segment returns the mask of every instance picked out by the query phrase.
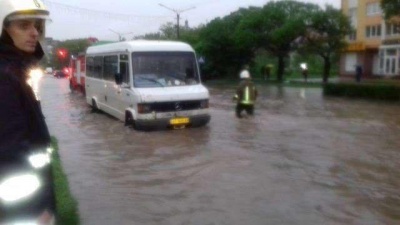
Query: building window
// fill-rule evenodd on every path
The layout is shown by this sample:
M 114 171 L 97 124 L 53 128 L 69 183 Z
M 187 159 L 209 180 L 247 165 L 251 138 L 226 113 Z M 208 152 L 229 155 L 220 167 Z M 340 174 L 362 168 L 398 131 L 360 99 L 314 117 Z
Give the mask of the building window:
M 379 15 L 383 12 L 382 11 L 380 7 L 380 3 L 378 2 L 374 3 L 368 3 L 367 6 L 367 16 L 374 16 Z
M 358 24 L 357 17 L 357 0 L 353 0 L 353 3 L 355 4 L 350 3 L 350 7 L 348 12 L 349 16 L 350 23 L 353 29 L 349 34 L 348 36 L 348 40 L 351 41 L 355 41 L 357 38 L 357 33 L 355 28 L 357 27 L 357 22 Z
M 397 54 L 397 50 L 395 49 L 389 49 L 386 51 L 386 55 L 389 56 L 396 56 Z
M 398 73 L 400 73 L 400 58 L 398 59 L 398 69 L 399 69 L 398 71 Z M 400 74 L 399 75 L 400 75 Z
M 349 9 L 349 15 L 350 23 L 352 26 L 353 27 L 357 27 L 358 22 L 357 19 L 357 8 L 353 8 L 355 7 Z
M 358 0 L 349 0 L 349 8 L 352 8 L 357 7 L 358 3 Z
M 357 54 L 355 53 L 347 53 L 345 59 L 345 71 L 348 72 L 353 72 L 355 71 L 355 67 L 357 63 Z
M 398 24 L 394 24 L 386 23 L 386 35 L 391 36 L 400 35 L 400 25 Z
M 380 50 L 379 53 L 379 70 L 381 73 L 384 69 L 384 62 L 385 54 L 385 50 Z
M 381 25 L 374 25 L 372 26 L 367 26 L 366 29 L 366 37 L 369 38 L 373 38 L 380 37 L 381 35 Z

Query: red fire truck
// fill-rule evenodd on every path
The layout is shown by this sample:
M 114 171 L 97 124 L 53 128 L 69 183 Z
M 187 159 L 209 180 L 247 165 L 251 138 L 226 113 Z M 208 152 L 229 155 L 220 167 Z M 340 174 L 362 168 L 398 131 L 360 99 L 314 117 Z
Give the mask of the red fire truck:
M 73 57 L 71 57 L 70 62 L 69 74 L 70 82 L 70 87 L 71 91 L 78 91 L 84 94 L 85 94 L 85 76 L 86 78 L 85 71 L 86 64 L 85 59 L 85 55 L 86 54 L 82 53 L 77 56 Z

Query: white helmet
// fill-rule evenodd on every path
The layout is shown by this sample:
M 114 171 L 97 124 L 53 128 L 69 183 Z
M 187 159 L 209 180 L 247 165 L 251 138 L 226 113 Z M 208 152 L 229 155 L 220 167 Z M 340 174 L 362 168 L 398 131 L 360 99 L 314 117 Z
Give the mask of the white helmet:
M 243 70 L 240 74 L 240 79 L 246 79 L 250 78 L 250 74 L 248 70 Z
M 5 20 L 28 19 L 36 18 L 38 19 L 49 20 L 49 12 L 41 0 L 0 0 L 0 33 L 2 32 L 4 23 Z M 44 36 L 44 29 L 43 31 L 43 38 Z

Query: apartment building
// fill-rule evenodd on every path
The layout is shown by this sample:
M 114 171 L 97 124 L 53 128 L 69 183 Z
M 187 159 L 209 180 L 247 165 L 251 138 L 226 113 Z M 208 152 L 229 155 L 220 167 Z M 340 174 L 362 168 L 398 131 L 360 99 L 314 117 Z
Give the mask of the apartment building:
M 363 77 L 393 77 L 400 76 L 400 23 L 389 22 L 384 20 L 382 11 L 380 5 L 380 0 L 341 0 L 341 6 L 342 12 L 349 17 L 351 23 L 355 31 L 347 37 L 348 45 L 347 49 L 342 53 L 340 63 L 340 76 L 355 76 L 355 66 L 361 66 L 363 70 Z

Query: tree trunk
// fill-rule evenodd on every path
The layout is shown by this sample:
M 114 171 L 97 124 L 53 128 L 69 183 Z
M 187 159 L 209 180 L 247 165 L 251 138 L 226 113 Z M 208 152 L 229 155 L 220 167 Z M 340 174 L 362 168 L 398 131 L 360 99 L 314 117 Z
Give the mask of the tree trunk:
M 331 65 L 330 57 L 324 57 L 324 63 L 323 78 L 323 84 L 328 83 L 329 73 L 330 73 Z
M 284 56 L 278 56 L 278 63 L 277 78 L 278 82 L 282 82 L 283 81 L 284 69 L 285 67 Z

